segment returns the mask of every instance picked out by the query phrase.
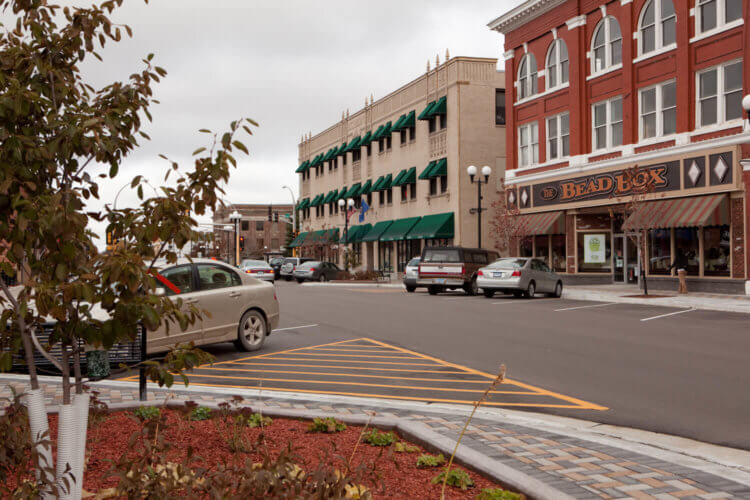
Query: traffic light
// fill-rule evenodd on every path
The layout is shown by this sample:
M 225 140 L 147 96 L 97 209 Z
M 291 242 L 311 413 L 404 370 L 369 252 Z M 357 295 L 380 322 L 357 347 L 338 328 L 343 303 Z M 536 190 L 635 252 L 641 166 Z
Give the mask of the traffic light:
M 268 208 L 268 220 L 270 223 L 273 219 L 272 213 L 272 209 L 270 205 Z
M 240 236 L 239 238 L 239 242 L 240 250 L 243 251 L 244 251 L 245 245 L 245 240 L 244 236 Z
M 278 222 L 279 220 L 279 216 L 278 212 L 274 212 L 273 215 L 273 222 Z

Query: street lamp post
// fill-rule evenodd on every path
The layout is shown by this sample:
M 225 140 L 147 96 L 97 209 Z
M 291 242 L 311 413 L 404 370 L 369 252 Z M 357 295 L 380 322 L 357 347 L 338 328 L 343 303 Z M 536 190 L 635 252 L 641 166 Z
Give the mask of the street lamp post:
M 490 175 L 492 171 L 489 166 L 482 167 L 481 173 L 485 180 L 483 180 L 477 176 L 478 171 L 476 166 L 472 166 L 467 167 L 467 172 L 470 177 L 471 182 L 477 184 L 477 191 L 478 195 L 477 204 L 477 208 L 471 209 L 469 213 L 478 215 L 478 247 L 482 249 L 482 229 L 481 218 L 482 212 L 487 209 L 482 208 L 482 184 L 488 184 Z
M 742 103 L 743 110 L 744 110 L 747 117 L 745 121 L 745 125 L 744 129 L 746 130 L 750 130 L 750 93 L 743 98 Z
M 354 205 L 355 203 L 353 199 L 347 199 L 346 201 L 343 199 L 338 199 L 338 205 L 340 210 L 344 211 L 345 218 L 344 239 L 346 252 L 344 261 L 345 265 L 345 271 L 349 272 L 348 247 L 348 227 L 350 215 L 350 210 Z
M 241 214 L 235 209 L 229 216 L 230 221 L 234 224 L 234 264 L 237 268 L 239 265 L 239 224 L 241 220 Z

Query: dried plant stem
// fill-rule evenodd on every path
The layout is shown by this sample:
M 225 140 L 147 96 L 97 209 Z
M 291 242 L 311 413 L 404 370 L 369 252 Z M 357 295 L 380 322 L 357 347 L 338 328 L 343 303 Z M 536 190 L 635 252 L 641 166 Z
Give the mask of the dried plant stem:
M 479 406 L 484 402 L 489 395 L 497 386 L 503 382 L 506 371 L 506 365 L 501 365 L 497 376 L 496 377 L 478 400 L 474 402 L 472 411 L 465 423 L 461 432 L 458 437 L 457 441 L 444 473 L 444 477 L 441 492 L 441 500 L 445 500 L 445 491 L 450 470 L 459 446 L 461 442 L 466 430 Z
M 373 415 L 371 413 L 365 425 L 358 438 L 358 440 L 346 465 L 346 474 L 348 475 L 351 471 L 351 463 L 353 460 L 359 445 L 361 442 L 363 436 L 367 430 L 370 424 Z

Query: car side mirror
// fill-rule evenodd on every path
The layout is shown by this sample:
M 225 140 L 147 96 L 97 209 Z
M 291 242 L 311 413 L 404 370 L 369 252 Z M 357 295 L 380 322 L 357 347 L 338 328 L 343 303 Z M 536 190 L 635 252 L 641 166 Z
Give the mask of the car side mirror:
M 154 295 L 159 297 L 167 295 L 166 294 L 166 289 L 162 287 L 157 287 L 154 292 Z

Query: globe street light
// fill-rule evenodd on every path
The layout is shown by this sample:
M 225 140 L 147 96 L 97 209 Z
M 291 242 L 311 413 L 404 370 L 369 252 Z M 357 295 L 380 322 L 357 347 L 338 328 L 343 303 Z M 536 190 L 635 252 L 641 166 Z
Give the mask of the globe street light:
M 351 209 L 353 208 L 355 203 L 353 199 L 350 198 L 345 201 L 344 199 L 338 199 L 338 205 L 340 210 L 344 211 L 345 219 L 344 237 L 345 247 L 348 254 L 348 227 Z M 349 261 L 345 254 L 344 265 L 345 263 L 345 271 L 349 272 Z
M 484 180 L 477 177 L 478 171 L 477 166 L 472 165 L 467 168 L 467 172 L 470 178 L 471 183 L 476 183 L 478 196 L 477 207 L 470 210 L 471 215 L 477 213 L 478 219 L 478 247 L 482 248 L 482 232 L 481 215 L 484 210 L 481 203 L 483 198 L 481 190 L 483 184 L 488 184 L 492 169 L 488 166 L 482 167 L 481 174 L 484 178 Z
M 233 223 L 234 227 L 235 235 L 235 250 L 234 252 L 235 256 L 235 262 L 234 264 L 237 268 L 239 264 L 239 224 L 242 218 L 240 213 L 236 209 L 229 216 L 229 220 Z

